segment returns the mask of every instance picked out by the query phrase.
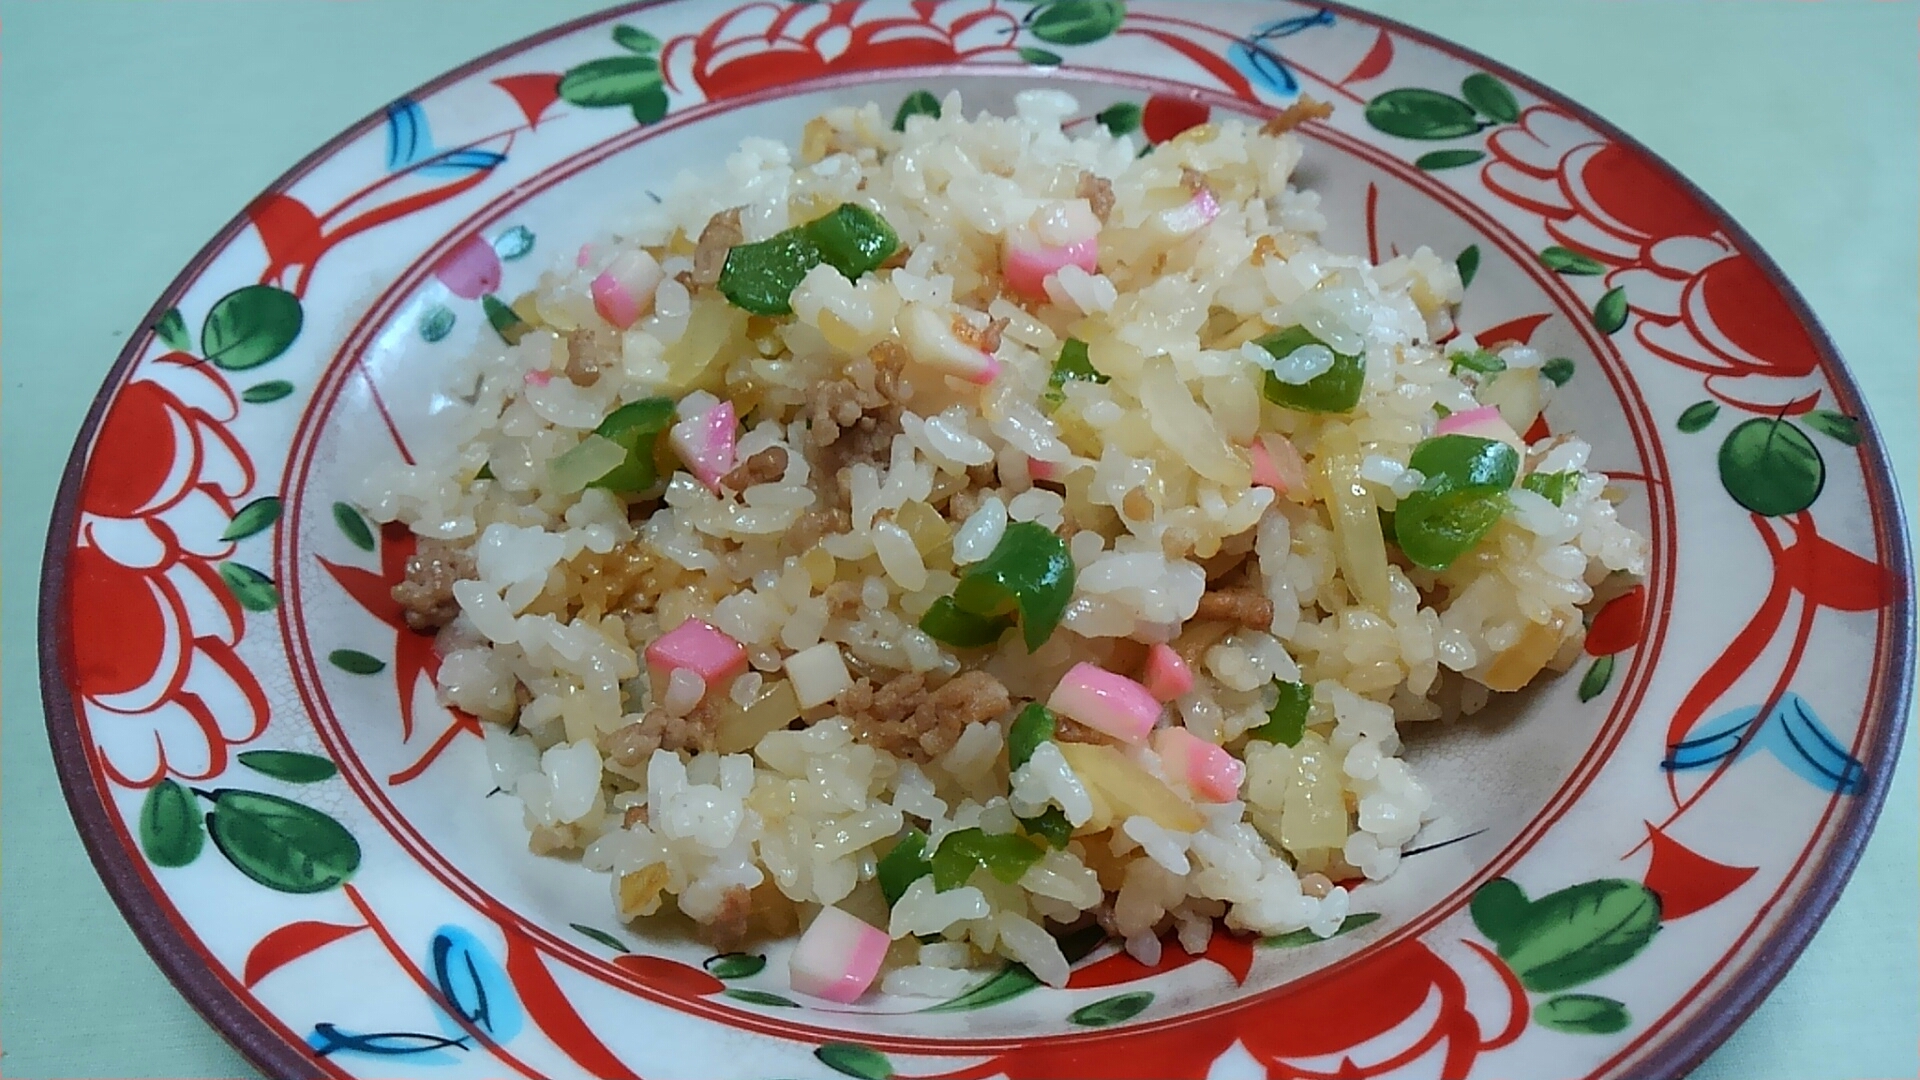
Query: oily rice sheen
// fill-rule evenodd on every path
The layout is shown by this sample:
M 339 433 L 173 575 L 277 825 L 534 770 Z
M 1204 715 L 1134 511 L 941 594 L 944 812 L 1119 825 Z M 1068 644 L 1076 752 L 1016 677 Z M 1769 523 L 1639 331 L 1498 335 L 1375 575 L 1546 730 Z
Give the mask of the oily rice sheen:
M 400 598 L 417 628 L 440 635 L 442 699 L 483 719 L 495 782 L 523 802 L 530 846 L 604 871 L 623 920 L 679 911 L 718 949 L 795 935 L 795 989 L 839 1001 L 868 991 L 950 997 L 1008 958 L 1058 987 L 1069 972 L 1056 936 L 1096 922 L 1147 964 L 1167 946 L 1200 952 L 1213 934 L 1334 933 L 1356 885 L 1388 876 L 1433 806 L 1402 758 L 1397 725 L 1459 717 L 1574 661 L 1583 639 L 1583 610 L 1644 571 L 1646 541 L 1615 519 L 1617 498 L 1576 437 L 1523 441 L 1552 387 L 1530 347 L 1447 336 L 1463 289 L 1454 267 L 1424 248 L 1377 266 L 1320 248 L 1318 197 L 1289 183 L 1303 146 L 1284 124 L 1211 123 L 1151 149 L 1090 124 L 1063 131 L 1078 105 L 1063 92 L 1027 91 L 1011 116 L 964 116 L 958 94 L 898 130 L 877 106 L 835 109 L 805 125 L 797 145 L 748 138 L 716 174 L 680 177 L 662 202 L 619 222 L 515 301 L 516 339 L 469 356 L 445 382 L 444 439 L 366 481 L 360 504 L 420 537 Z

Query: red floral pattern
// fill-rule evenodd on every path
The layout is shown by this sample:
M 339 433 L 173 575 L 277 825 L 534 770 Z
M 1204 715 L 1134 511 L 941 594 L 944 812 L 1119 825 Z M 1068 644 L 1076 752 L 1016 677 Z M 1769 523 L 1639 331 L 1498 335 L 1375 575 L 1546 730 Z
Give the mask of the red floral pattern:
M 99 729 L 102 765 L 118 783 L 145 788 L 172 772 L 190 780 L 216 776 L 226 768 L 229 747 L 257 737 L 268 722 L 268 703 L 256 678 L 234 653 L 243 629 L 242 609 L 215 569 L 236 545 L 219 537 L 241 498 L 255 487 L 256 473 L 246 449 L 227 431 L 240 403 L 220 375 L 184 353 L 168 353 L 145 365 L 120 393 L 100 429 L 81 496 L 80 538 L 71 558 L 74 675 L 90 724 Z M 150 737 L 128 736 L 129 727 L 150 733 Z
M 1615 267 L 1606 277 L 1608 285 L 1624 287 L 1633 312 L 1641 316 L 1633 331 L 1643 345 L 1669 361 L 1706 374 L 1708 390 L 1728 403 L 1758 411 L 1805 412 L 1819 399 L 1818 350 L 1805 326 L 1752 257 L 1739 251 L 1698 197 L 1635 149 L 1612 143 L 1557 108 L 1540 104 L 1523 112 L 1519 124 L 1496 131 L 1487 144 L 1492 157 L 1481 173 L 1491 192 L 1544 218 L 1548 232 L 1562 244 Z

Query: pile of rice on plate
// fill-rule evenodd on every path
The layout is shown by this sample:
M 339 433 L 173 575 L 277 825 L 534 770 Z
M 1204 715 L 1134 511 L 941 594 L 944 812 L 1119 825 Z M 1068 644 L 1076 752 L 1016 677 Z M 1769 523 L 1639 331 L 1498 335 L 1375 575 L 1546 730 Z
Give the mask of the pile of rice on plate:
M 1388 876 L 1433 807 L 1402 759 L 1396 724 L 1457 717 L 1572 662 L 1583 640 L 1582 608 L 1644 569 L 1646 542 L 1623 524 L 1578 438 L 1522 442 L 1550 387 L 1531 348 L 1446 337 L 1463 290 L 1455 268 L 1424 248 L 1378 266 L 1319 247 L 1318 197 L 1288 183 L 1303 152 L 1290 122 L 1206 124 L 1151 150 L 1093 124 L 1062 131 L 1077 103 L 1059 91 L 1026 91 L 1011 117 L 964 118 L 958 94 L 898 130 L 877 106 L 835 109 L 805 125 L 799 149 L 749 138 L 716 175 L 690 176 L 513 304 L 528 326 L 512 345 L 481 350 L 450 376 L 456 436 L 366 483 L 362 505 L 422 538 L 398 595 L 417 629 L 439 633 L 443 700 L 482 718 L 496 782 L 523 802 L 531 847 L 607 872 L 623 920 L 682 913 L 716 949 L 794 935 L 794 989 L 838 1002 L 868 991 L 948 997 L 1008 957 L 1057 987 L 1069 976 L 1058 936 L 1096 923 L 1150 965 L 1168 941 L 1198 953 L 1214 933 L 1331 935 L 1349 912 L 1349 887 Z

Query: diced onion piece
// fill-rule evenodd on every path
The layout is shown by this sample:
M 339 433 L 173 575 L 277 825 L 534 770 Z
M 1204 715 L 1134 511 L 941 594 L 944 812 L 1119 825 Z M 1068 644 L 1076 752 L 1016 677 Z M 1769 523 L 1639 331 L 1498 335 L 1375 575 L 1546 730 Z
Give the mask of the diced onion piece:
M 663 269 L 654 257 L 643 250 L 629 250 L 618 255 L 608 267 L 591 281 L 590 290 L 596 312 L 609 323 L 622 330 L 626 330 L 652 309 L 655 293 L 664 276 Z
M 1048 300 L 1045 282 L 1068 265 L 1076 266 L 1090 274 L 1097 271 L 1099 246 L 1098 238 L 1090 238 L 1063 245 L 1046 245 L 1030 230 L 1018 230 L 1008 235 L 1003 251 L 1002 266 L 1004 281 L 1010 290 L 1024 298 L 1041 301 Z
M 784 665 L 800 707 L 807 709 L 830 702 L 853 683 L 837 642 L 822 642 L 788 657 Z
M 1160 756 L 1168 774 L 1180 779 L 1198 800 L 1217 803 L 1229 802 L 1237 798 L 1245 767 L 1226 750 L 1194 735 L 1182 726 L 1158 730 L 1154 736 L 1154 748 Z
M 1117 747 L 1101 744 L 1058 742 L 1057 747 L 1093 798 L 1098 819 L 1120 822 L 1131 816 L 1145 816 L 1164 828 L 1184 832 L 1193 832 L 1203 828 L 1207 820 L 1190 802 Z
M 1529 622 L 1517 641 L 1492 659 L 1480 681 L 1490 689 L 1501 692 L 1517 691 L 1527 685 L 1554 656 L 1559 649 L 1565 633 L 1567 619 L 1566 615 L 1556 614 L 1548 624 Z
M 1084 661 L 1068 671 L 1049 697 L 1048 708 L 1127 743 L 1139 743 L 1146 739 L 1160 715 L 1161 703 L 1139 682 L 1105 670 Z
M 811 996 L 843 1004 L 854 1002 L 871 986 L 879 971 L 890 944 L 889 934 L 837 908 L 829 906 L 824 908 L 801 936 L 790 957 L 791 989 Z
M 689 619 L 651 642 L 645 649 L 645 659 L 651 675 L 664 683 L 676 669 L 686 669 L 699 676 L 707 687 L 723 685 L 744 672 L 748 665 L 746 650 L 741 644 L 720 630 L 698 619 Z
M 744 753 L 754 748 L 767 734 L 784 728 L 800 715 L 801 709 L 790 682 L 780 678 L 762 687 L 754 702 L 743 709 L 730 703 L 715 728 L 715 749 L 722 754 Z
M 1491 405 L 1484 405 L 1478 407 L 1453 413 L 1440 419 L 1435 426 L 1434 437 L 1452 434 L 1468 435 L 1506 443 L 1524 452 L 1524 444 L 1511 425 L 1506 422 L 1499 409 Z
M 675 424 L 669 433 L 669 443 L 692 474 L 709 488 L 717 490 L 721 479 L 735 467 L 737 424 L 733 403 L 723 401 L 701 414 L 689 417 Z
M 1190 235 L 1213 221 L 1221 213 L 1221 207 L 1209 188 L 1202 186 L 1186 203 L 1158 215 L 1159 224 L 1167 232 L 1176 236 Z
M 1359 602 L 1379 612 L 1388 611 L 1391 590 L 1385 541 L 1376 503 L 1367 484 L 1358 475 L 1362 457 L 1351 429 L 1337 428 L 1329 432 L 1322 459 L 1327 500 L 1333 514 L 1337 564 L 1350 591 Z
M 1152 431 L 1172 450 L 1186 459 L 1195 472 L 1225 487 L 1240 488 L 1249 486 L 1252 474 L 1248 463 L 1223 435 L 1208 410 L 1195 401 L 1186 383 L 1180 379 L 1169 357 L 1160 356 L 1147 361 L 1140 389 Z
M 1501 416 L 1514 432 L 1527 431 L 1539 416 L 1543 403 L 1538 369 L 1514 369 L 1510 368 L 1481 385 L 1476 392 L 1480 401 L 1497 408 Z
M 577 493 L 624 463 L 628 452 L 617 443 L 600 435 L 589 434 L 578 444 L 554 458 L 549 465 L 549 478 L 555 493 L 563 495 Z
M 940 312 L 937 308 L 921 303 L 908 303 L 895 322 L 910 357 L 915 361 L 942 373 L 953 375 L 980 385 L 990 384 L 999 374 L 1002 365 L 993 355 L 960 340 L 953 330 L 951 317 Z
M 1162 702 L 1169 702 L 1191 690 L 1194 684 L 1194 678 L 1190 667 L 1167 643 L 1156 643 L 1148 651 L 1142 681 L 1153 697 Z

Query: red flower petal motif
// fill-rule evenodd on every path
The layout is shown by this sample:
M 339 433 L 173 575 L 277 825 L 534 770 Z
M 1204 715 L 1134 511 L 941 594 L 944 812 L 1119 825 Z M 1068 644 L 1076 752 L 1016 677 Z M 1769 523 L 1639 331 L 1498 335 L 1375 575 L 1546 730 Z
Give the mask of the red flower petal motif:
M 1661 921 L 1669 921 L 1694 913 L 1720 901 L 1737 889 L 1757 872 L 1757 868 L 1725 865 L 1700 855 L 1665 834 L 1650 822 L 1646 824 L 1653 853 L 1643 882 L 1646 886 L 1661 898 Z
M 1636 585 L 1632 589 L 1608 602 L 1596 615 L 1586 637 L 1583 648 L 1590 656 L 1605 656 L 1635 647 L 1641 642 L 1646 627 L 1646 590 L 1644 585 Z
M 1778 560 L 1781 575 L 1813 603 L 1838 610 L 1858 612 L 1876 610 L 1891 602 L 1895 583 L 1893 577 L 1884 566 L 1870 561 L 1814 533 L 1811 520 L 1803 517 L 1794 520 L 1796 539 L 1783 550 Z
M 492 80 L 493 84 L 510 95 L 526 117 L 530 128 L 535 128 L 547 109 L 558 100 L 561 76 L 557 74 L 524 74 L 504 77 Z
M 725 988 L 725 983 L 700 968 L 666 958 L 634 954 L 615 956 L 610 962 L 619 970 L 652 988 L 680 998 L 696 998 L 718 993 Z
M 266 934 L 249 952 L 243 968 L 243 982 L 250 988 L 277 969 L 330 943 L 368 928 L 365 924 L 345 925 L 314 921 L 299 921 L 282 926 Z
M 1210 117 L 1210 107 L 1203 102 L 1164 95 L 1153 95 L 1148 100 L 1143 111 L 1141 122 L 1142 131 L 1151 142 L 1158 144 L 1174 138 L 1186 131 L 1207 123 Z

